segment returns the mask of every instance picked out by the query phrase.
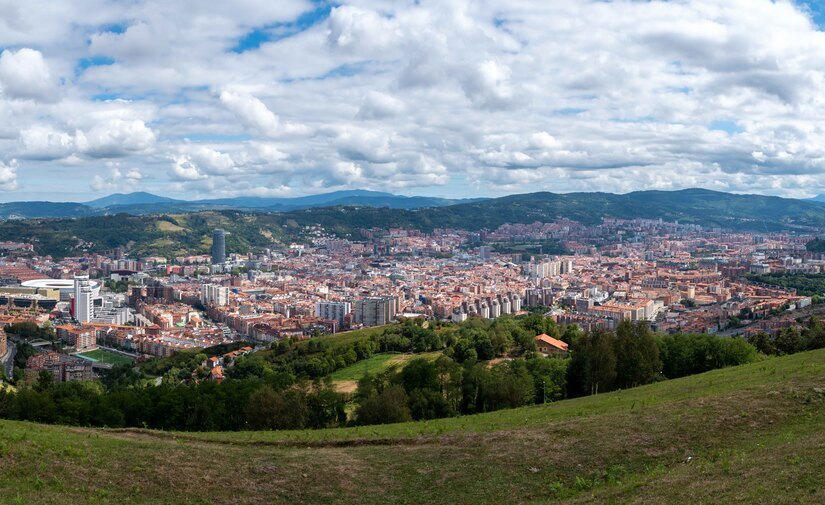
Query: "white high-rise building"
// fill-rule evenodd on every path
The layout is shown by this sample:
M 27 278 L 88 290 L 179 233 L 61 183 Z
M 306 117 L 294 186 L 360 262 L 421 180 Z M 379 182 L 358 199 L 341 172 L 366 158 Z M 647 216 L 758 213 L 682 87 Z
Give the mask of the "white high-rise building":
M 353 311 L 355 322 L 367 326 L 378 326 L 388 324 L 395 319 L 397 311 L 398 301 L 396 297 L 390 296 L 378 296 L 374 297 L 368 297 L 361 300 L 357 300 Z
M 323 301 L 316 303 L 315 313 L 316 317 L 323 319 L 337 321 L 340 325 L 344 325 L 344 320 L 346 315 L 352 312 L 351 303 L 349 302 L 337 302 Z
M 80 275 L 74 277 L 74 310 L 73 314 L 75 319 L 81 323 L 88 323 L 94 318 L 93 297 L 93 288 L 88 275 Z
M 540 262 L 533 262 L 525 264 L 523 268 L 523 273 L 532 279 L 540 279 L 559 275 L 561 272 L 561 262 L 557 261 L 542 261 Z
M 200 294 L 201 303 L 206 306 L 227 306 L 229 299 L 229 290 L 227 287 L 211 284 L 201 285 Z

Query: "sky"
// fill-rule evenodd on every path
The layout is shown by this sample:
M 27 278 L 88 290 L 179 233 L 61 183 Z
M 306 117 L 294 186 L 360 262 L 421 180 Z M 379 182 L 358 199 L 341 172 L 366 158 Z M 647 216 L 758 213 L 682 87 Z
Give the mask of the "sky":
M 670 190 L 697 187 L 733 192 L 808 197 L 825 192 L 825 1 L 715 0 L 650 1 L 532 0 L 343 1 L 277 0 L 0 1 L 0 201 L 38 200 L 85 201 L 114 192 L 146 191 L 185 199 L 238 196 L 297 196 L 346 189 L 372 189 L 410 195 L 469 197 L 531 192 Z

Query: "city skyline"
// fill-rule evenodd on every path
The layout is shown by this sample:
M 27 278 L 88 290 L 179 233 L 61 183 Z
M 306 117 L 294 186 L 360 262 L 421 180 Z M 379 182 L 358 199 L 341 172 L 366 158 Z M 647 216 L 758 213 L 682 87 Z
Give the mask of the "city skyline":
M 806 197 L 825 192 L 825 133 L 817 123 L 825 96 L 823 12 L 818 2 L 566 2 L 562 5 L 507 2 L 458 2 L 420 3 L 284 1 L 275 6 L 250 0 L 233 6 L 111 2 L 89 0 L 70 8 L 52 2 L 5 9 L 0 21 L 0 201 L 87 201 L 109 193 L 143 191 L 183 199 L 237 196 L 298 196 L 347 189 L 370 189 L 398 194 L 460 198 L 533 192 L 627 191 L 697 187 L 730 192 Z

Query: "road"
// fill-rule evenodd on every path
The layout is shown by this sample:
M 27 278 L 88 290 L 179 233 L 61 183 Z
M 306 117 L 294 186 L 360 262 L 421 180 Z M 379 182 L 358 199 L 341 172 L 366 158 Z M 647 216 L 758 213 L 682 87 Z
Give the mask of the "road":
M 13 367 L 14 357 L 16 353 L 16 345 L 11 341 L 7 341 L 7 352 L 6 356 L 0 358 L 0 365 L 2 365 L 7 377 L 11 378 L 13 373 Z

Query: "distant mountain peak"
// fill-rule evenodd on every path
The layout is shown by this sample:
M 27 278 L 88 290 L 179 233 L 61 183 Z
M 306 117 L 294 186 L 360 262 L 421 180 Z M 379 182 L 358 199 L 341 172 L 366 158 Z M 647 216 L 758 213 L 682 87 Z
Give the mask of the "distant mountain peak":
M 133 192 L 131 193 L 116 193 L 85 203 L 85 205 L 95 208 L 104 208 L 112 206 L 125 205 L 135 205 L 161 203 L 170 203 L 180 201 L 170 198 L 156 195 L 146 192 Z

